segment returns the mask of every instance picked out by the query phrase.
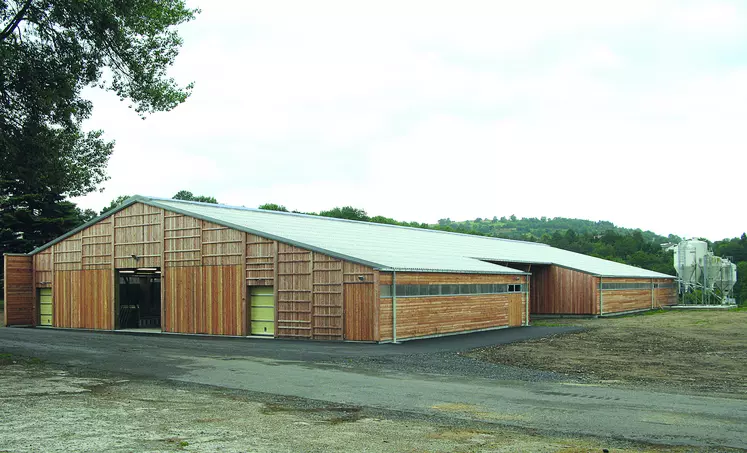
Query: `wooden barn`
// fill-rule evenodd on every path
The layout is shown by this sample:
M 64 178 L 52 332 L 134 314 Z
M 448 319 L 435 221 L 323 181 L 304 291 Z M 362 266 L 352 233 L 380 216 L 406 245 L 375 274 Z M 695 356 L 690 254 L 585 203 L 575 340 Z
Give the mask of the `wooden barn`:
M 105 330 L 142 329 L 179 333 L 329 340 L 392 341 L 528 325 L 530 313 L 600 315 L 647 309 L 675 302 L 674 277 L 532 243 L 256 209 L 136 196 L 104 215 L 25 255 L 5 254 L 5 324 Z

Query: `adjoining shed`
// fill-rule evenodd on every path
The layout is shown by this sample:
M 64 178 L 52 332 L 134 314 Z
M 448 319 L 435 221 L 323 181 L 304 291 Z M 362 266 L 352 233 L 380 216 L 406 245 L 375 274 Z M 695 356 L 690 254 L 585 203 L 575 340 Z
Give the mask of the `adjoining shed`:
M 526 325 L 531 313 L 604 314 L 645 309 L 668 303 L 674 296 L 673 277 L 553 248 L 541 244 L 272 211 L 136 196 L 109 212 L 26 255 L 5 255 L 6 324 L 107 330 L 137 328 L 183 333 L 331 340 L 390 341 Z

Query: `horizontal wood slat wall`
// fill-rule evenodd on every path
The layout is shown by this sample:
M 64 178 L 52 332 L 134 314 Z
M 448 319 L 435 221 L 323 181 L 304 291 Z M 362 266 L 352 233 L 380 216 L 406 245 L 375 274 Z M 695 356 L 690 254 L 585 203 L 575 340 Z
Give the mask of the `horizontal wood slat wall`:
M 603 314 L 615 313 L 635 310 L 652 309 L 652 289 L 646 289 L 644 290 L 609 290 L 603 291 Z M 604 279 L 604 282 L 608 282 L 608 279 Z
M 54 276 L 53 307 L 54 312 L 53 321 L 55 327 L 110 330 L 114 328 L 112 324 L 113 318 L 114 302 L 112 298 L 113 270 L 105 269 L 95 269 L 91 270 L 71 271 L 56 271 Z
M 522 293 L 509 294 L 463 295 L 419 297 L 397 297 L 397 338 L 400 339 L 514 325 L 520 325 L 525 321 L 526 305 L 526 296 Z M 397 272 L 397 284 L 477 284 L 484 283 L 507 284 L 526 284 L 526 276 L 491 274 L 404 273 Z M 380 341 L 392 340 L 392 298 L 379 298 L 379 319 Z M 392 273 L 382 273 L 379 278 L 382 285 L 389 285 L 392 281 Z
M 653 284 L 652 279 L 613 278 L 603 278 L 602 284 L 613 283 L 638 283 L 646 285 L 648 289 L 624 290 L 602 290 L 602 306 L 603 314 L 616 313 L 637 310 L 651 309 L 655 302 L 652 298 Z
M 532 265 L 531 270 L 530 299 L 530 314 L 582 314 L 586 315 L 599 314 L 599 278 L 585 273 L 553 265 Z
M 397 298 L 397 338 L 399 339 L 480 329 L 509 326 L 509 304 L 515 304 L 523 308 L 522 294 L 493 294 L 489 295 L 460 295 L 447 297 Z M 380 337 L 381 341 L 392 340 L 392 298 L 379 299 L 381 304 L 380 325 L 381 333 Z M 512 319 L 517 326 L 521 324 L 520 317 Z
M 36 298 L 34 285 L 33 260 L 32 256 L 4 255 L 4 292 L 4 321 L 6 326 L 19 325 L 36 325 Z
M 677 294 L 677 290 L 676 286 L 671 288 L 656 288 L 654 291 L 655 308 L 660 308 L 664 306 L 670 305 L 674 305 L 678 303 Z

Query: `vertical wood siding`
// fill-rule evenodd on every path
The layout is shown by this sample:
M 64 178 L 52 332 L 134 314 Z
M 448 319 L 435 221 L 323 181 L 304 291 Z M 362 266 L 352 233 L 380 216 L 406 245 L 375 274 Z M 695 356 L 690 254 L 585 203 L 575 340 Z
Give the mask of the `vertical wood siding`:
M 202 288 L 203 292 L 202 298 L 204 310 L 195 316 L 206 318 L 207 325 L 209 334 L 224 335 L 246 335 L 243 326 L 241 314 L 243 310 L 242 305 L 242 286 L 244 286 L 244 265 L 227 265 L 225 266 L 204 266 L 202 270 L 203 278 Z
M 167 211 L 164 214 L 164 267 L 195 266 L 199 266 L 202 262 L 202 221 L 198 219 Z
M 165 316 L 162 324 L 163 330 L 169 332 L 209 334 L 218 335 L 246 335 L 242 321 L 242 303 L 243 267 L 239 265 L 231 266 L 181 266 L 170 268 L 164 282 L 164 301 Z
M 278 243 L 276 301 L 276 317 L 277 321 L 276 332 L 276 337 L 312 338 L 312 333 L 312 273 L 313 265 L 312 260 L 313 256 L 312 252 L 288 244 Z
M 244 233 L 230 228 L 204 221 L 202 223 L 202 264 L 205 266 L 222 265 L 245 265 Z
M 445 296 L 417 297 L 397 297 L 397 338 L 401 339 L 515 325 L 520 325 L 525 321 L 526 298 L 523 293 L 510 294 L 459 295 Z M 482 283 L 511 284 L 526 283 L 526 276 L 510 275 L 442 273 L 403 273 L 397 272 L 397 285 L 422 284 L 478 284 Z M 392 340 L 392 298 L 381 298 L 379 319 L 380 341 Z M 390 285 L 392 281 L 391 273 L 381 273 L 380 280 L 381 285 Z
M 535 314 L 582 314 L 586 315 L 599 314 L 599 278 L 589 274 L 553 265 L 534 265 L 531 269 L 530 300 L 530 313 Z
M 343 324 L 344 301 L 343 286 L 343 261 L 328 256 L 314 251 L 312 274 L 313 283 L 312 302 L 312 338 L 324 340 L 340 340 L 344 339 Z
M 114 214 L 112 218 L 114 234 L 114 264 L 117 269 L 143 267 L 161 267 L 161 258 L 163 243 L 163 210 L 140 203 L 136 203 Z M 137 255 L 137 260 L 131 256 Z
M 72 270 L 82 270 L 82 231 L 72 236 L 54 245 L 53 250 L 53 271 Z
M 346 340 L 373 341 L 379 341 L 379 301 L 375 298 L 378 288 L 374 287 L 377 279 L 377 273 L 370 267 L 354 263 L 343 262 L 344 300 L 344 335 Z
M 112 297 L 113 271 L 109 269 L 92 269 L 94 270 L 70 271 L 56 271 L 54 277 L 53 302 L 54 311 L 53 322 L 55 327 L 113 330 L 113 318 L 114 302 Z
M 167 277 L 163 278 L 164 294 L 163 302 L 165 315 L 162 321 L 162 327 L 164 332 L 198 333 L 207 334 L 209 330 L 204 311 L 202 297 L 202 266 L 193 266 L 187 267 L 181 265 L 167 270 Z
M 34 279 L 36 288 L 51 288 L 52 284 L 53 269 L 52 262 L 52 248 L 49 248 L 33 256 L 33 262 L 35 278 Z
M 109 217 L 87 228 L 81 232 L 81 265 L 82 269 L 111 269 L 113 266 L 113 250 L 114 246 L 113 235 L 113 219 Z
M 6 326 L 19 325 L 36 325 L 36 298 L 34 285 L 33 260 L 31 256 L 5 255 L 3 264 L 4 268 L 4 321 Z
M 246 281 L 248 286 L 274 286 L 275 262 L 277 247 L 277 242 L 252 234 L 246 234 Z

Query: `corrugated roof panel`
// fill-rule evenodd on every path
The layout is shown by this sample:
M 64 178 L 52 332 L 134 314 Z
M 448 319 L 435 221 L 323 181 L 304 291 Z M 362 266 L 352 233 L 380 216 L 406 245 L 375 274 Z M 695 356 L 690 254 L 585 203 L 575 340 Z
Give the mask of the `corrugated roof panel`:
M 483 260 L 514 262 L 551 263 L 597 275 L 613 277 L 672 278 L 667 275 L 627 265 L 555 248 L 543 244 L 388 225 L 238 207 L 143 197 L 143 201 L 149 201 L 162 207 L 181 210 L 200 217 L 204 217 L 285 239 L 289 241 L 332 252 L 393 270 L 414 269 L 430 271 L 484 272 L 489 273 L 516 273 L 516 270 L 489 263 Z

